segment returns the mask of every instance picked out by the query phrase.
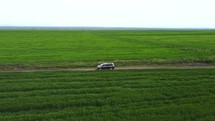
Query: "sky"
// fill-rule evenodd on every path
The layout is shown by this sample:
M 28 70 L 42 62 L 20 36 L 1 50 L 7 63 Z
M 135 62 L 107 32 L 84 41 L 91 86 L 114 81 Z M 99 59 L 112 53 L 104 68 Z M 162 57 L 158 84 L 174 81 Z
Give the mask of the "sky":
M 0 26 L 49 26 L 78 27 L 129 27 L 162 28 L 215 28 L 215 0 L 0 0 Z

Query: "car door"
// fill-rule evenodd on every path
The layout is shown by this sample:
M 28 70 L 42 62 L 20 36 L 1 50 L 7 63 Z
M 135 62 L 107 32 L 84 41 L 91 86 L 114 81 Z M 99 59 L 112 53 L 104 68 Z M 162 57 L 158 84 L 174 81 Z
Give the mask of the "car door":
M 102 67 L 102 69 L 107 69 L 107 64 L 104 64 Z
M 108 69 L 112 68 L 112 64 L 107 64 L 107 69 Z

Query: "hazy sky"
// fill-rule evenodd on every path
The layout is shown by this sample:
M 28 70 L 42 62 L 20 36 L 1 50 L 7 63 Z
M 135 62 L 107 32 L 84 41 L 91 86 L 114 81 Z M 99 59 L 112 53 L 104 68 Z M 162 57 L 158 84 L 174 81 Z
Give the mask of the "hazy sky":
M 215 28 L 215 0 L 0 0 L 0 26 L 79 26 L 112 27 L 162 27 L 173 28 L 177 27 L 184 28 Z

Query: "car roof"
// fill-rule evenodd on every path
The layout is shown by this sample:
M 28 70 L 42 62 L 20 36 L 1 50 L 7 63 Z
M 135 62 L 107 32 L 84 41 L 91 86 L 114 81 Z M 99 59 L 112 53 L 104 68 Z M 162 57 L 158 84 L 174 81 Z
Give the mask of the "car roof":
M 103 63 L 100 65 L 109 64 L 115 64 L 113 63 Z

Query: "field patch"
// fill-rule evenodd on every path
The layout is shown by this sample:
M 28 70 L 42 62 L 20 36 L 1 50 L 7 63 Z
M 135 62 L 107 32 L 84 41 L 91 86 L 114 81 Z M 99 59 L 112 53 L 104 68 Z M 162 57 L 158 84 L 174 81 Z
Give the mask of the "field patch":
M 37 30 L 31 31 L 16 30 L 12 31 L 0 30 L 0 69 L 3 70 L 30 69 L 64 68 L 87 67 L 94 67 L 98 64 L 104 62 L 115 62 L 115 64 L 119 66 L 140 65 L 169 65 L 189 63 L 201 63 L 210 65 L 214 65 L 215 59 L 215 31 L 53 31 Z
M 125 70 L 103 71 L 58 71 L 36 72 L 20 72 L 14 73 L 0 72 L 0 121 L 31 121 L 35 120 L 56 121 L 78 121 L 82 120 L 109 121 L 132 120 L 169 121 L 211 121 L 215 120 L 215 88 L 214 90 L 215 82 L 215 69 L 173 69 L 159 69 L 155 70 Z

